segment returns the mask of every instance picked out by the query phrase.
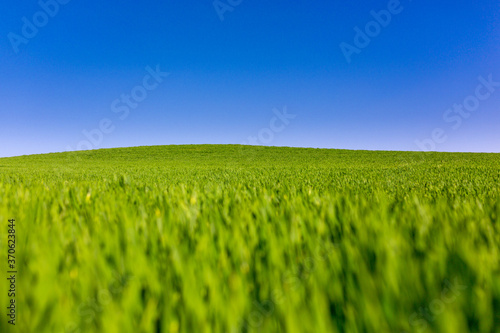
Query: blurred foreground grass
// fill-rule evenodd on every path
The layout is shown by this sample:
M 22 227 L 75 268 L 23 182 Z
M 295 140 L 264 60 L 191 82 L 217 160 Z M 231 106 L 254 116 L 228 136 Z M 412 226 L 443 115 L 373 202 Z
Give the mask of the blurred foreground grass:
M 220 145 L 142 147 L 27 156 L 0 159 L 0 272 L 4 272 L 0 286 L 0 332 L 399 332 L 500 332 L 500 154 L 381 152 Z M 7 315 L 7 219 L 16 218 L 17 302 L 17 326 L 9 327 Z

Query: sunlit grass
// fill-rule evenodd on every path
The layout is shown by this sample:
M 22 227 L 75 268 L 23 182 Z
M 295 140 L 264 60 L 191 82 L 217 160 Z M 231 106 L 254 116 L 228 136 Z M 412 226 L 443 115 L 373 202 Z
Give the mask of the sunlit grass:
M 0 159 L 0 221 L 5 231 L 9 217 L 17 220 L 18 321 L 14 330 L 9 327 L 2 309 L 0 331 L 33 332 L 474 332 L 500 332 L 500 155 L 492 154 L 410 153 L 204 145 L 143 147 L 28 156 Z M 2 271 L 6 271 L 6 237 L 3 230 L 0 242 Z M 9 302 L 4 282 L 0 286 L 1 309 Z

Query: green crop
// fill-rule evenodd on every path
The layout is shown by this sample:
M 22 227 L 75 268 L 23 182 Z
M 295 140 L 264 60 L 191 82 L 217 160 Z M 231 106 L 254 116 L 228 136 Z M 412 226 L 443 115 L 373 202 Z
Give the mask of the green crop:
M 194 145 L 126 148 L 0 158 L 0 311 L 0 332 L 231 332 L 500 332 L 500 154 L 380 152 L 225 145 Z M 7 323 L 7 220 L 16 219 L 17 313 L 16 327 Z

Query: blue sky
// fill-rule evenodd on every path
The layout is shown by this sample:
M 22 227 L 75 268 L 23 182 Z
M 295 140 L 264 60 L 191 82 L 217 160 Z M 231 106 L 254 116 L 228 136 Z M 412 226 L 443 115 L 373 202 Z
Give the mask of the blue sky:
M 121 2 L 117 1 L 43 0 L 2 3 L 0 26 L 0 156 L 53 152 L 79 149 L 191 143 L 246 143 L 286 146 L 387 150 L 419 150 L 500 152 L 500 1 L 367 1 L 360 3 L 337 1 L 256 1 L 220 0 Z

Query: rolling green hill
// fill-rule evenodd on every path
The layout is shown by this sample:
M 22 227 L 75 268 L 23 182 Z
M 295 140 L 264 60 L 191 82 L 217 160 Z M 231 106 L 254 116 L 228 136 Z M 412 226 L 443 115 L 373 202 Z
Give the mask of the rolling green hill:
M 0 332 L 394 332 L 500 332 L 500 154 L 359 151 L 227 145 L 190 145 L 124 148 L 0 158 L 0 271 L 7 277 L 7 220 L 15 219 L 16 302 L 17 319 L 15 328 L 7 323 L 8 283 L 0 283 Z

